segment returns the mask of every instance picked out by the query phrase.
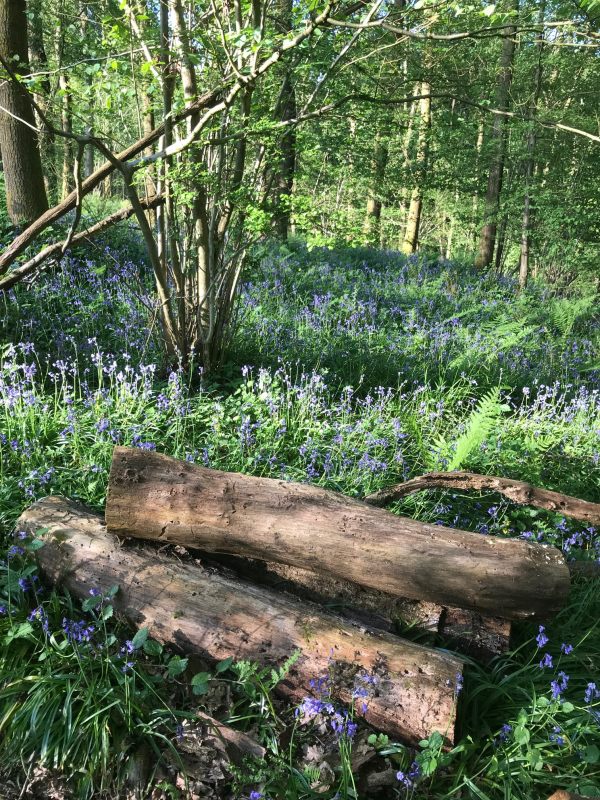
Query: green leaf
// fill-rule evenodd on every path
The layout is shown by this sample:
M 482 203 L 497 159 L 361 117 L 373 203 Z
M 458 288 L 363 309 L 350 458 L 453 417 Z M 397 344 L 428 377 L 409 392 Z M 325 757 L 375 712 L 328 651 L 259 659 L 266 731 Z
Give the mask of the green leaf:
M 143 645 L 143 649 L 146 654 L 153 657 L 157 657 L 161 655 L 163 650 L 163 646 L 155 640 L 151 639 L 147 639 Z
M 202 672 L 194 675 L 191 681 L 191 683 L 194 695 L 200 695 L 205 694 L 208 690 L 208 683 L 212 676 L 206 672 Z
M 106 620 L 112 617 L 114 612 L 113 607 L 112 605 L 107 605 L 102 611 L 102 612 L 101 616 L 102 620 Z
M 600 760 L 600 749 L 595 745 L 587 745 L 583 750 L 581 756 L 582 760 L 586 763 L 591 764 L 597 764 Z
M 40 539 L 35 539 L 25 544 L 25 549 L 31 552 L 37 551 L 38 550 L 45 546 L 45 542 Z
M 82 610 L 87 612 L 97 607 L 102 601 L 102 596 L 91 596 L 87 598 L 82 602 Z
M 228 670 L 231 666 L 233 662 L 233 657 L 229 657 L 216 664 L 215 670 L 218 675 L 219 674 Z
M 135 635 L 132 640 L 132 644 L 135 649 L 142 648 L 148 637 L 149 633 L 148 628 L 140 628 Z
M 176 677 L 184 672 L 187 667 L 188 663 L 188 659 L 177 656 L 173 656 L 169 662 L 167 666 L 167 672 L 168 676 L 172 678 Z
M 574 710 L 574 706 L 571 702 L 567 701 L 564 701 L 561 706 L 561 710 L 566 713 L 570 713 Z
M 33 627 L 30 623 L 26 622 L 20 624 L 14 628 L 10 630 L 4 640 L 5 644 L 7 644 L 16 639 L 29 637 L 33 631 Z
M 525 745 L 529 743 L 530 739 L 530 733 L 528 729 L 520 725 L 514 728 L 514 740 L 520 745 Z

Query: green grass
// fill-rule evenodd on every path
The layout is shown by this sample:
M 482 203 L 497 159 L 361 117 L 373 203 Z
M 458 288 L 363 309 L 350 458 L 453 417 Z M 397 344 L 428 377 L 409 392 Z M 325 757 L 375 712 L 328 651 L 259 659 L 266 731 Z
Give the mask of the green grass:
M 186 374 L 161 366 L 155 335 L 146 331 L 145 280 L 133 281 L 135 266 L 114 253 L 82 269 L 79 261 L 4 306 L 5 345 L 0 358 L 0 517 L 5 552 L 13 545 L 12 528 L 20 512 L 36 498 L 57 492 L 102 510 L 113 444 L 136 444 L 221 469 L 315 483 L 358 497 L 431 469 L 460 468 L 517 478 L 598 502 L 600 498 L 600 373 L 596 367 L 600 327 L 589 295 L 559 299 L 538 285 L 517 296 L 514 287 L 457 265 L 420 263 L 383 252 L 298 252 L 269 257 L 253 270 L 243 292 L 228 362 L 218 374 L 205 379 L 193 365 Z M 77 797 L 118 796 L 132 755 L 146 747 L 156 763 L 165 749 L 176 759 L 178 727 L 203 699 L 190 683 L 193 669 L 152 642 L 141 642 L 126 672 L 123 642 L 129 634 L 98 606 L 81 609 L 60 591 L 22 591 L 18 579 L 32 580 L 29 556 L 16 555 L 5 561 L 0 576 L 0 760 L 3 770 L 25 772 L 39 762 L 68 776 Z M 448 754 L 434 737 L 418 751 L 375 737 L 372 746 L 406 775 L 415 759 L 423 776 L 412 786 L 398 782 L 391 792 L 399 797 L 540 800 L 561 786 L 600 797 L 600 702 L 593 692 L 585 702 L 589 682 L 600 686 L 600 592 L 597 581 L 576 581 L 568 607 L 547 625 L 548 645 L 538 650 L 536 625 L 516 624 L 513 650 L 485 668 L 470 663 L 459 705 L 459 741 Z M 232 724 L 257 733 L 270 754 L 265 764 L 249 765 L 233 778 L 234 797 L 247 797 L 253 789 L 271 798 L 353 798 L 349 738 L 339 740 L 335 781 L 319 788 L 326 775 L 301 765 L 302 747 L 320 743 L 319 724 L 301 725 L 292 712 L 272 699 L 273 677 L 251 665 L 234 665 L 194 684 L 201 692 L 227 682 Z M 556 544 L 571 558 L 598 560 L 600 548 L 597 532 L 548 512 L 519 507 L 495 496 L 439 491 L 407 497 L 391 510 L 420 519 L 502 536 L 522 536 Z M 71 640 L 62 618 L 92 623 L 103 648 Z M 570 676 L 560 699 L 553 699 L 551 685 L 561 671 Z M 48 618 L 48 633 L 31 613 L 40 605 Z M 538 666 L 546 652 L 552 657 L 553 667 Z M 562 643 L 574 646 L 570 654 L 561 653 Z

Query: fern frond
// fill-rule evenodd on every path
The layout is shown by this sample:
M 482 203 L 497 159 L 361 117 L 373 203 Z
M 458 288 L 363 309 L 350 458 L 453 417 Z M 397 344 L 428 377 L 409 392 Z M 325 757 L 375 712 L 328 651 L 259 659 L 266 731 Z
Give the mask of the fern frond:
M 502 414 L 507 408 L 500 400 L 500 389 L 496 387 L 485 394 L 471 413 L 466 421 L 464 429 L 460 436 L 453 441 L 439 437 L 437 443 L 437 457 L 438 463 L 434 466 L 442 466 L 449 471 L 461 469 L 471 455 L 490 435 Z

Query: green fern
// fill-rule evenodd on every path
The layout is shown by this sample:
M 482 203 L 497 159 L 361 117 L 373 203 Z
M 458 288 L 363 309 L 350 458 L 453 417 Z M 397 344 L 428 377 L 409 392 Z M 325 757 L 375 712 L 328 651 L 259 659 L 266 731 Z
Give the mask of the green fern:
M 497 386 L 483 396 L 466 421 L 465 428 L 461 435 L 452 442 L 440 437 L 437 442 L 437 467 L 445 463 L 445 469 L 451 471 L 460 469 L 467 461 L 471 455 L 490 435 L 502 414 L 509 408 L 500 402 L 500 390 Z
M 596 298 L 589 296 L 574 300 L 569 298 L 563 298 L 555 300 L 548 310 L 549 317 L 552 325 L 564 340 L 570 335 L 577 324 L 585 319 L 596 304 Z

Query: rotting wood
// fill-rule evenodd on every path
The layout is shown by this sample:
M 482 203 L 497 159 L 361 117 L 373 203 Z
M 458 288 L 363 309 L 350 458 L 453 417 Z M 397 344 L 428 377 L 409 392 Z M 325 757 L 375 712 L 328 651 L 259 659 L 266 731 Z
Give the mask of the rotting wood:
M 105 516 L 109 530 L 119 535 L 169 542 L 213 552 L 223 552 L 287 564 L 350 581 L 399 596 L 431 601 L 440 605 L 465 608 L 510 619 L 551 617 L 563 604 L 570 590 L 569 572 L 561 552 L 549 545 L 499 538 L 422 523 L 402 517 L 330 491 L 308 485 L 211 470 L 141 449 L 118 447 L 114 450 Z
M 593 525 L 600 525 L 600 504 L 594 503 L 553 491 L 535 487 L 525 482 L 499 477 L 460 471 L 454 472 L 432 472 L 381 490 L 364 498 L 364 502 L 377 506 L 382 506 L 405 497 L 411 493 L 438 488 L 461 490 L 490 491 L 503 495 L 516 504 L 527 505 L 551 511 Z
M 240 732 L 204 713 L 199 712 L 196 717 L 207 728 L 206 740 L 211 741 L 226 753 L 228 759 L 238 767 L 242 766 L 246 758 L 250 757 L 262 760 L 266 754 L 266 750 L 246 733 Z
M 446 652 L 425 648 L 382 632 L 368 632 L 316 607 L 247 583 L 207 572 L 194 565 L 177 562 L 150 549 L 123 547 L 106 531 L 99 516 L 64 498 L 48 497 L 32 505 L 17 521 L 18 530 L 33 532 L 46 527 L 45 545 L 35 553 L 44 577 L 84 599 L 92 587 L 105 591 L 117 583 L 120 589 L 114 599 L 115 610 L 132 623 L 147 628 L 153 638 L 179 646 L 186 652 L 219 661 L 228 657 L 253 660 L 263 664 L 281 664 L 298 649 L 301 654 L 277 689 L 297 702 L 310 693 L 309 681 L 329 673 L 334 697 L 350 704 L 358 676 L 363 673 L 377 676 L 374 694 L 369 698 L 365 718 L 373 727 L 414 743 L 436 730 L 453 742 L 456 704 L 453 690 L 462 671 L 462 661 Z
M 511 626 L 510 621 L 456 608 L 446 608 L 430 602 L 398 597 L 339 579 L 335 579 L 296 567 L 226 555 L 200 554 L 203 560 L 210 559 L 259 584 L 272 587 L 329 608 L 347 618 L 369 626 L 392 632 L 398 629 L 409 627 L 433 636 L 439 635 L 444 643 L 456 650 L 486 663 L 509 649 Z

